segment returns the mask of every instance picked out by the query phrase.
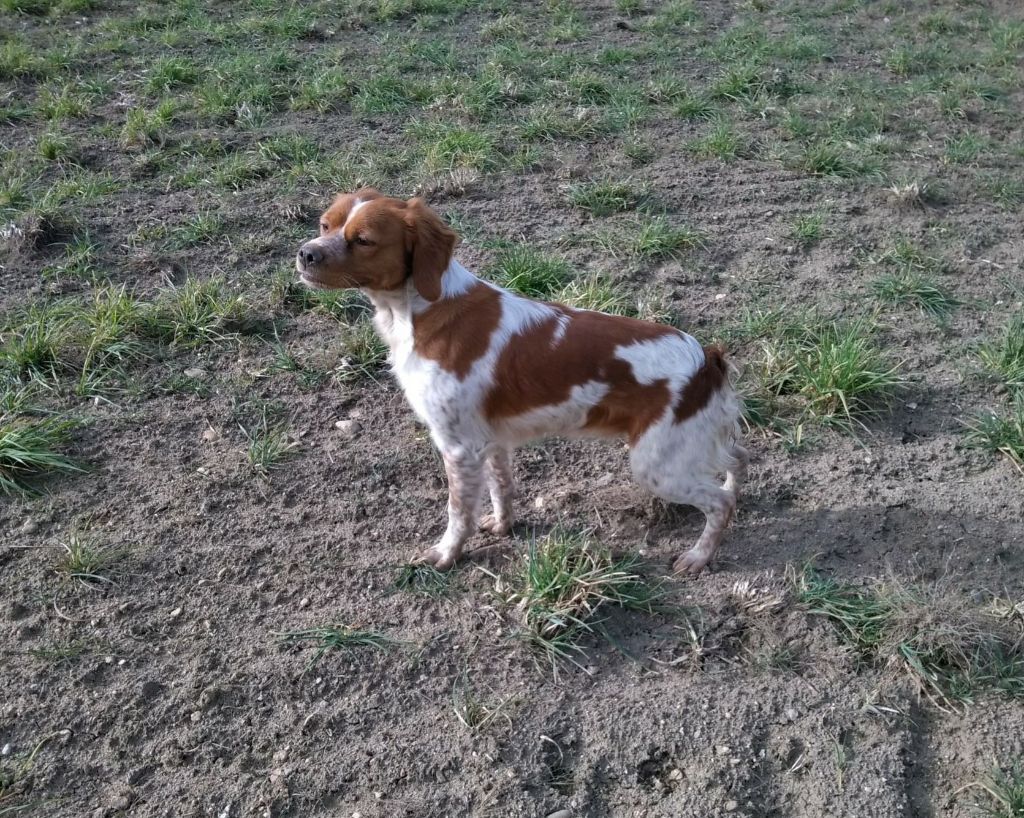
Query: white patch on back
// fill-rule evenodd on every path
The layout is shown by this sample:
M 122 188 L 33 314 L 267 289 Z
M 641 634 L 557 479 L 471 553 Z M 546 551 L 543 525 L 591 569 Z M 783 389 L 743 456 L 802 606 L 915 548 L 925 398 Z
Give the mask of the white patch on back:
M 614 356 L 630 364 L 635 379 L 642 384 L 649 384 L 668 378 L 670 389 L 675 393 L 688 382 L 705 363 L 705 355 L 699 342 L 691 336 L 680 332 L 654 339 L 618 346 L 615 351 Z

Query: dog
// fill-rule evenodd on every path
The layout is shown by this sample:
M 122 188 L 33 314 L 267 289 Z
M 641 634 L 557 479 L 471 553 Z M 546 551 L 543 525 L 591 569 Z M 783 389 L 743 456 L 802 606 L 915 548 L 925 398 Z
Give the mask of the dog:
M 390 365 L 411 407 L 424 422 L 443 458 L 449 489 L 447 529 L 440 540 L 416 559 L 444 571 L 454 565 L 477 527 L 497 535 L 508 535 L 513 523 L 511 450 L 530 440 L 554 435 L 626 438 L 632 471 L 637 482 L 665 501 L 693 505 L 704 513 L 707 522 L 696 544 L 673 560 L 673 572 L 697 574 L 711 561 L 736 508 L 738 491 L 748 464 L 739 426 L 742 405 L 731 385 L 722 348 L 704 347 L 690 335 L 665 325 L 529 299 L 478 278 L 452 257 L 458 237 L 421 198 L 402 200 L 367 188 L 338 196 L 320 218 L 320 235 L 299 247 L 296 260 L 297 274 L 306 286 L 322 289 L 358 288 L 373 302 L 375 328 L 390 349 Z M 493 513 L 477 520 L 484 485 L 489 489 Z

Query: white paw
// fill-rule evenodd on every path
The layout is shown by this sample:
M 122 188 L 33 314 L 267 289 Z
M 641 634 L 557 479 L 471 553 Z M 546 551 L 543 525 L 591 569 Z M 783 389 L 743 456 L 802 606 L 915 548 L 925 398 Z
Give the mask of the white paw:
M 421 552 L 413 560 L 413 564 L 425 564 L 430 565 L 440 571 L 446 571 L 453 567 L 458 558 L 458 554 L 454 550 L 445 548 L 439 545 Z
M 498 519 L 494 514 L 490 514 L 483 517 L 479 522 L 479 526 L 480 530 L 489 532 L 498 536 L 505 536 L 510 532 L 512 523 L 510 519 Z
M 697 575 L 706 567 L 710 560 L 712 554 L 699 549 L 695 547 L 681 554 L 673 563 L 673 573 L 678 574 L 684 574 Z

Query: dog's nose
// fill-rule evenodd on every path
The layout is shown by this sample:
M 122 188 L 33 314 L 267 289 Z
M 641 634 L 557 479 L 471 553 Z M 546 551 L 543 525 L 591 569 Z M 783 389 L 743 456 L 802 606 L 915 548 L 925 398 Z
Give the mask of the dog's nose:
M 316 265 L 323 261 L 324 255 L 323 251 L 319 246 L 309 243 L 300 248 L 298 252 L 299 259 L 303 266 Z

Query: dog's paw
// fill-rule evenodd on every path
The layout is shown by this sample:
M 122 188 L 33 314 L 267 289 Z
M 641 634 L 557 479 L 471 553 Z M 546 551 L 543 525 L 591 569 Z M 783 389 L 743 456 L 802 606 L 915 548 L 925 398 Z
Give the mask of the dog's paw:
M 681 574 L 698 575 L 708 564 L 712 555 L 696 548 L 691 549 L 679 555 L 673 564 L 673 574 Z
M 413 560 L 413 564 L 429 565 L 440 571 L 446 571 L 453 567 L 457 561 L 458 555 L 452 551 L 435 546 L 419 553 Z
M 511 520 L 497 518 L 494 514 L 489 514 L 480 519 L 479 524 L 480 530 L 488 532 L 498 536 L 506 536 L 510 531 L 512 525 Z

